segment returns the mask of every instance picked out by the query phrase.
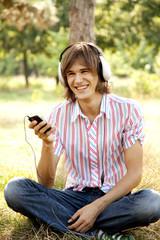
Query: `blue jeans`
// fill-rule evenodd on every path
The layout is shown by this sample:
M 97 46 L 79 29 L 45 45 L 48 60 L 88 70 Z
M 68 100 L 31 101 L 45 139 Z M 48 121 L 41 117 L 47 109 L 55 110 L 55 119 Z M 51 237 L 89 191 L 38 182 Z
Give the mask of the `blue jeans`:
M 24 178 L 13 178 L 8 183 L 4 191 L 5 198 L 8 205 L 11 208 L 15 211 L 20 213 L 34 220 L 37 220 L 46 224 L 55 229 L 69 233 L 75 233 L 75 232 L 68 230 L 68 221 L 73 214 L 79 209 L 104 195 L 104 193 L 100 190 L 82 192 L 74 191 L 71 189 L 65 190 L 49 189 L 32 180 Z M 147 190 L 142 190 L 124 197 L 109 205 L 98 217 L 93 227 L 89 231 L 81 235 L 90 237 L 94 236 L 97 230 L 101 229 L 109 234 L 113 234 L 131 228 L 141 226 L 146 226 L 160 219 L 160 194 L 153 190 L 145 189 Z

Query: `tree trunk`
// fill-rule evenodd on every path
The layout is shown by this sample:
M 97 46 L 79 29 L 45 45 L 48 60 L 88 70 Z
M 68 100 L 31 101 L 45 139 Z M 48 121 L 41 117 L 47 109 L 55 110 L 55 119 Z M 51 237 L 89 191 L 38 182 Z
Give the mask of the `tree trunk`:
M 94 18 L 94 14 L 95 0 L 70 0 L 69 11 L 69 18 L 70 30 L 69 43 L 71 44 L 82 41 L 89 42 L 95 42 L 94 27 L 95 20 Z
M 29 88 L 28 72 L 27 56 L 26 50 L 24 50 L 23 55 L 23 59 L 24 69 L 24 73 L 26 84 L 26 88 Z
M 39 75 L 38 69 L 35 63 L 34 62 L 33 60 L 33 68 L 36 79 L 37 77 L 38 79 Z

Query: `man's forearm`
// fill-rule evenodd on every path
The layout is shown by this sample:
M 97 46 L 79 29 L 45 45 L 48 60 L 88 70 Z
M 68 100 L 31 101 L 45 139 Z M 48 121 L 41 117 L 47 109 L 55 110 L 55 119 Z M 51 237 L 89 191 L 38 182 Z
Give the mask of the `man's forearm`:
M 115 201 L 121 198 L 126 195 L 134 188 L 140 183 L 141 179 L 141 175 L 140 173 L 138 174 L 132 173 L 134 174 L 127 174 L 116 184 L 114 188 L 107 193 L 102 197 L 98 199 L 94 202 L 95 206 L 97 206 L 97 208 L 99 212 L 99 214 L 108 206 Z
M 55 174 L 56 174 L 57 164 L 59 159 L 60 158 L 55 155 L 54 156 L 53 150 L 53 146 L 52 144 L 48 145 L 43 144 L 41 153 L 41 157 L 38 166 L 38 172 L 37 176 L 38 178 L 38 182 L 43 185 L 44 185 L 49 188 L 52 188 L 54 184 Z

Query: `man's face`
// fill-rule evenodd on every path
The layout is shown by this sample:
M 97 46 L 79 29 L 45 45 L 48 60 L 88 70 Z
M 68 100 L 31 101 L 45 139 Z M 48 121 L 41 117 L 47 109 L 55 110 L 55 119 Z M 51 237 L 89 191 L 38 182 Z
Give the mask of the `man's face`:
M 69 86 L 72 91 L 76 96 L 78 100 L 90 100 L 98 94 L 95 90 L 98 82 L 98 76 L 96 72 L 97 71 L 92 71 L 87 67 L 77 62 L 75 62 L 67 72 L 66 74 L 67 78 L 67 81 Z

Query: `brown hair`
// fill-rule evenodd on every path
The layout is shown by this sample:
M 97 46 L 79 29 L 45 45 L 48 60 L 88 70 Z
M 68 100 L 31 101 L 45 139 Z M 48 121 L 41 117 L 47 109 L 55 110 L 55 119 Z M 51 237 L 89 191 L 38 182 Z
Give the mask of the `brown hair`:
M 67 71 L 71 68 L 74 63 L 77 62 L 86 66 L 93 72 L 95 72 L 98 74 L 99 78 L 98 85 L 97 83 L 96 91 L 102 94 L 105 93 L 110 93 L 110 88 L 107 83 L 104 79 L 102 73 L 102 68 L 100 60 L 98 51 L 102 53 L 100 49 L 95 45 L 91 43 L 80 42 L 73 45 L 67 49 L 64 57 L 62 63 L 62 75 L 64 79 L 64 84 L 65 90 L 64 97 L 73 101 L 75 100 L 75 96 L 73 92 L 71 90 L 68 84 L 66 75 Z

